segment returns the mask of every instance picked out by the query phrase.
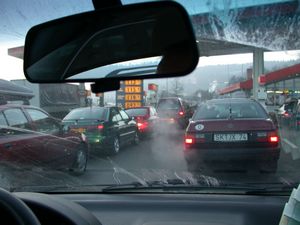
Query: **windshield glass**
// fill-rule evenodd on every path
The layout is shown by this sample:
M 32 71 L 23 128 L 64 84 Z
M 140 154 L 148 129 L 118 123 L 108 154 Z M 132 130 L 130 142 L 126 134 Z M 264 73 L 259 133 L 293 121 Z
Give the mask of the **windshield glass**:
M 242 119 L 246 119 L 246 118 L 250 119 L 253 118 L 260 119 L 258 118 L 265 119 L 267 118 L 267 113 L 258 105 L 254 103 L 241 103 L 222 102 L 218 103 L 210 103 L 201 105 L 195 114 L 193 118 L 193 119 L 197 120 L 208 119 L 224 119 L 233 118 L 238 119 L 238 118 Z
M 105 120 L 107 111 L 105 108 L 99 108 L 93 107 L 95 108 L 86 108 L 76 109 L 70 112 L 64 119 L 65 120 L 81 120 L 88 119 L 101 120 Z
M 13 0 L 0 0 L 0 187 L 10 190 L 20 191 L 101 192 L 104 188 L 128 186 L 132 192 L 143 186 L 151 193 L 151 187 L 180 186 L 180 192 L 191 192 L 190 186 L 208 187 L 202 192 L 215 193 L 214 187 L 225 186 L 227 191 L 238 192 L 237 188 L 263 187 L 267 190 L 277 187 L 291 188 L 299 184 L 300 176 L 300 36 L 300 24 L 299 1 L 289 0 L 177 0 L 188 12 L 194 31 L 200 55 L 199 62 L 194 71 L 186 76 L 143 80 L 137 79 L 120 81 L 120 90 L 102 93 L 92 93 L 90 83 L 36 84 L 26 80 L 23 70 L 24 46 L 26 33 L 32 26 L 58 18 L 95 9 L 92 1 L 44 0 L 25 1 Z M 162 58 L 160 54 L 155 57 L 146 56 L 114 65 L 115 69 L 85 71 L 77 78 L 82 79 L 87 75 L 91 78 L 100 78 L 110 74 L 135 75 L 136 71 L 145 69 L 154 71 Z M 123 48 L 118 54 L 138 48 L 151 48 L 151 46 L 142 46 L 144 42 L 132 42 L 132 49 Z M 121 0 L 125 4 L 144 2 L 136 0 Z M 55 52 L 63 56 L 68 52 Z M 101 57 L 107 56 L 102 51 Z M 143 120 L 136 118 L 143 115 Z
M 159 102 L 157 107 L 158 111 L 172 109 L 170 110 L 175 110 L 179 109 L 180 105 L 179 106 L 179 101 L 176 99 L 161 99 Z
M 137 108 L 135 109 L 127 109 L 126 112 L 130 117 L 137 116 L 144 116 L 148 114 L 148 109 L 146 108 L 141 108 L 137 109 Z

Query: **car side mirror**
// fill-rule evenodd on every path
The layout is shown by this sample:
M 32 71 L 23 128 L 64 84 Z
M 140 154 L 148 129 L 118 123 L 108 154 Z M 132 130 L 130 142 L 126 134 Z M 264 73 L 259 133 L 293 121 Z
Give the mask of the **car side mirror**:
M 70 127 L 68 125 L 64 125 L 61 123 L 58 124 L 59 128 L 59 133 L 62 135 L 66 134 L 70 132 Z

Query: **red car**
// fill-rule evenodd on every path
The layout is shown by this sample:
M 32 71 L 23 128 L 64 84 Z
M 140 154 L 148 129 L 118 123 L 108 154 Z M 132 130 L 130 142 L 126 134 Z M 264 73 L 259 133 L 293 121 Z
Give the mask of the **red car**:
M 127 109 L 124 111 L 130 116 L 128 117 L 133 117 L 137 122 L 139 133 L 143 136 L 151 136 L 154 134 L 155 130 L 155 128 L 158 122 L 158 118 L 157 113 L 155 108 L 151 106 L 145 106 L 143 107 L 139 107 Z
M 258 162 L 262 170 L 266 170 L 271 172 L 275 172 L 277 168 L 277 163 L 280 153 L 280 138 L 276 127 L 266 111 L 259 103 L 254 100 L 248 99 L 215 99 L 202 104 L 198 107 L 189 124 L 185 136 L 185 156 L 188 163 L 196 162 L 192 160 L 210 161 L 243 160 L 248 161 L 253 160 Z
M 58 169 L 68 169 L 72 171 L 76 174 L 80 174 L 85 171 L 88 157 L 88 146 L 84 136 L 80 136 L 63 130 L 59 120 L 52 117 L 46 112 L 41 109 L 35 107 L 22 105 L 6 105 L 0 105 L 0 159 L 2 163 L 6 163 L 14 165 L 27 165 L 32 166 L 33 164 L 40 167 L 48 167 Z

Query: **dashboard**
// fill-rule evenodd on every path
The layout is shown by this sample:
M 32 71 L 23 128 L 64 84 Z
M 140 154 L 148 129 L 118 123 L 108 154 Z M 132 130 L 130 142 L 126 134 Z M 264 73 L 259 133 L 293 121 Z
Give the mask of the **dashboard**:
M 13 194 L 23 201 L 33 212 L 39 220 L 42 225 L 54 224 L 61 225 L 93 224 L 112 225 L 218 225 L 278 225 L 285 204 L 288 200 L 289 196 L 272 196 L 230 195 L 200 194 L 124 194 L 117 193 L 111 194 L 45 194 L 20 192 Z

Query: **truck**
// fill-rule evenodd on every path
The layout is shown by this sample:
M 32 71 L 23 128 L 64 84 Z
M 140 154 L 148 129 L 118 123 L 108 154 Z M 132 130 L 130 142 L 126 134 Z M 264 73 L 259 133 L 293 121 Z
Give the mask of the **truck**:
M 0 104 L 6 104 L 11 102 L 16 103 L 21 102 L 21 104 L 29 104 L 29 100 L 34 96 L 33 92 L 29 89 L 28 88 L 17 85 L 11 82 L 6 80 L 0 79 Z
M 20 79 L 16 80 L 11 80 L 12 83 L 25 87 L 33 91 L 33 97 L 29 100 L 29 104 L 43 109 L 47 112 L 54 117 L 61 119 L 65 117 L 65 115 L 69 113 L 72 109 L 85 106 L 86 90 L 85 92 L 84 86 L 73 84 L 68 84 L 64 83 L 60 84 L 35 84 L 31 83 L 24 79 Z

